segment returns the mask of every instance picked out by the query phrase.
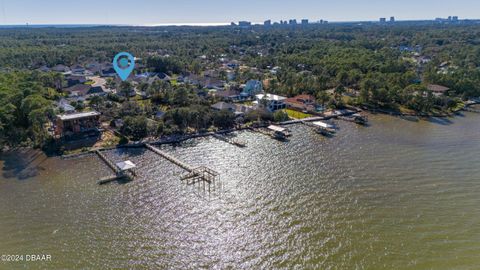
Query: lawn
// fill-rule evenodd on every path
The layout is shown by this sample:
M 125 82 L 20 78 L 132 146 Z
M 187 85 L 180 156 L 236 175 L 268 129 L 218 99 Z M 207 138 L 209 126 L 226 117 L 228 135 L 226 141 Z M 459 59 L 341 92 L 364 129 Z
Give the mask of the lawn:
M 305 113 L 289 109 L 288 109 L 283 110 L 287 113 L 290 118 L 298 119 L 302 119 L 314 116 L 306 113 Z

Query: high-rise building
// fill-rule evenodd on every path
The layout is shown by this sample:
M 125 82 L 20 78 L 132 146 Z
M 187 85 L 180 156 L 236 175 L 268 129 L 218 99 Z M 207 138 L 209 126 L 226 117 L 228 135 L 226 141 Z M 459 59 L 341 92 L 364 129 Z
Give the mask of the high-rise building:
M 393 16 L 390 17 L 390 21 L 391 23 L 395 22 L 395 17 Z
M 380 20 L 380 23 L 385 23 L 386 22 L 386 18 L 380 18 L 379 22 Z
M 251 26 L 251 22 L 247 21 L 241 21 L 237 24 L 242 27 L 246 27 Z
M 297 25 L 297 20 L 295 19 L 291 19 L 290 21 L 289 19 L 289 24 L 292 25 Z
M 308 25 L 309 24 L 309 20 L 307 19 L 302 19 L 301 24 L 304 25 Z
M 458 16 L 453 16 L 452 19 L 452 21 L 457 22 L 458 22 L 459 19 Z
M 271 20 L 269 20 L 271 19 L 267 20 L 264 22 L 264 26 L 271 26 L 272 24 Z

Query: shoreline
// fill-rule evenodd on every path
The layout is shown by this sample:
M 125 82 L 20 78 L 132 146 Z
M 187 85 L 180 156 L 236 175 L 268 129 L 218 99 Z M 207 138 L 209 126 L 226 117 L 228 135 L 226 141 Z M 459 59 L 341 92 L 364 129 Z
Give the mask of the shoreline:
M 230 129 L 214 131 L 202 133 L 198 133 L 178 135 L 174 135 L 151 140 L 147 139 L 142 141 L 108 147 L 103 147 L 88 149 L 88 151 L 78 153 L 66 154 L 52 154 L 51 157 L 59 157 L 62 159 L 68 159 L 77 158 L 93 154 L 97 151 L 112 150 L 126 148 L 138 148 L 145 147 L 146 144 L 158 145 L 171 144 L 176 144 L 191 139 L 207 137 L 217 135 L 223 135 L 239 131 L 250 130 L 252 131 L 256 128 L 264 128 L 271 124 L 283 126 L 297 124 L 306 121 L 317 121 L 334 119 L 340 117 L 363 111 L 373 114 L 381 114 L 396 117 L 406 116 L 424 118 L 431 118 L 435 117 L 440 118 L 453 117 L 461 111 L 472 111 L 467 109 L 471 106 L 480 104 L 480 102 L 475 101 L 467 104 L 463 107 L 456 110 L 448 114 L 432 114 L 404 113 L 380 109 L 359 108 L 349 106 L 346 111 L 339 114 L 325 116 L 315 116 L 303 119 L 296 119 L 280 122 L 263 123 L 254 126 L 238 127 Z M 20 148 L 13 148 L 6 151 L 0 151 L 2 153 L 13 152 Z M 23 149 L 34 149 L 30 147 L 20 147 Z

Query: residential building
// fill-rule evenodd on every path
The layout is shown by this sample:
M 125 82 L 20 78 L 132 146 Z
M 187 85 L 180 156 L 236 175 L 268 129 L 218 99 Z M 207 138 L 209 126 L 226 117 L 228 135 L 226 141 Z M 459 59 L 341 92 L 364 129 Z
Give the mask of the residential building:
M 81 75 L 70 75 L 66 77 L 67 82 L 67 86 L 69 87 L 73 86 L 77 84 L 82 84 L 86 82 L 87 80 L 85 76 Z
M 201 80 L 200 85 L 204 87 L 204 88 L 211 89 L 224 90 L 225 88 L 225 82 L 221 80 L 214 78 L 203 78 L 205 79 Z
M 70 68 L 71 72 L 74 74 L 79 75 L 83 75 L 85 72 L 85 68 L 79 65 L 75 65 L 71 67 Z
M 262 92 L 263 90 L 263 86 L 261 81 L 255 80 L 249 80 L 246 84 L 241 94 L 244 97 L 254 96 Z
M 100 125 L 100 113 L 95 111 L 91 111 L 89 112 L 85 112 L 61 115 L 57 115 L 56 123 L 55 128 L 55 135 L 58 137 L 68 137 L 85 133 L 93 132 L 98 133 Z
M 256 99 L 255 103 L 258 107 L 267 109 L 271 112 L 282 109 L 286 108 L 285 100 L 288 99 L 285 97 L 273 94 L 257 94 L 259 95 L 255 95 Z
M 116 76 L 116 72 L 113 67 L 114 66 L 110 63 L 108 63 L 103 65 L 100 71 L 100 75 L 104 77 L 114 77 Z
M 240 92 L 239 91 L 231 90 L 226 90 L 224 91 L 215 91 L 213 95 L 216 97 L 218 97 L 225 101 L 236 101 L 241 100 Z
M 91 74 L 94 75 L 96 74 L 100 74 L 102 70 L 102 64 L 101 64 L 97 62 L 91 62 L 86 65 L 86 72 Z
M 65 73 L 70 72 L 69 66 L 68 68 L 67 66 L 60 64 L 57 65 L 51 68 L 52 71 L 57 72 Z
M 252 107 L 247 106 L 239 104 L 235 104 L 223 102 L 219 102 L 211 106 L 212 109 L 216 111 L 220 111 L 225 110 L 229 111 L 235 114 L 237 117 L 245 114 L 252 110 Z
M 290 108 L 302 111 L 316 111 L 316 104 L 315 99 L 312 95 L 302 94 L 303 95 L 298 95 L 294 97 L 286 99 L 285 103 L 289 109 Z
M 77 84 L 72 86 L 65 89 L 63 90 L 68 93 L 69 93 L 69 96 L 78 96 L 83 97 L 95 95 L 101 95 L 106 94 L 106 92 L 104 88 L 104 86 L 94 86 L 83 84 Z
M 450 90 L 449 88 L 441 85 L 431 84 L 427 85 L 427 87 L 428 91 L 432 91 L 435 96 L 441 96 L 445 94 L 446 92 Z

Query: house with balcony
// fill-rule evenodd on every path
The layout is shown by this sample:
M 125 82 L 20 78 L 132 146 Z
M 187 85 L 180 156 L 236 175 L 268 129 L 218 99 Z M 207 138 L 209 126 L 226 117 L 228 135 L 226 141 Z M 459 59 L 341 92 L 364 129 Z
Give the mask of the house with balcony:
M 287 108 L 286 107 L 286 105 L 285 101 L 287 98 L 285 97 L 273 94 L 259 94 L 255 96 L 257 100 L 253 103 L 257 105 L 256 106 L 260 108 L 264 108 L 271 112 Z
M 57 115 L 55 123 L 55 136 L 58 138 L 79 136 L 92 133 L 94 134 L 98 134 L 101 123 L 100 122 L 100 113 L 95 111 L 90 111 L 88 112 L 83 112 L 67 114 Z

